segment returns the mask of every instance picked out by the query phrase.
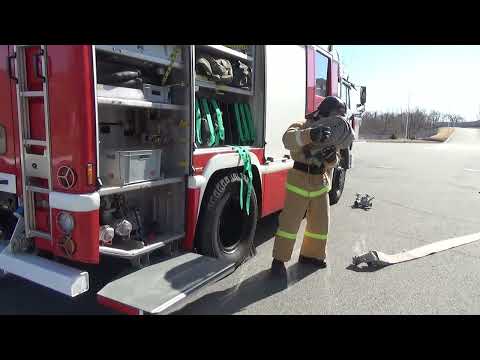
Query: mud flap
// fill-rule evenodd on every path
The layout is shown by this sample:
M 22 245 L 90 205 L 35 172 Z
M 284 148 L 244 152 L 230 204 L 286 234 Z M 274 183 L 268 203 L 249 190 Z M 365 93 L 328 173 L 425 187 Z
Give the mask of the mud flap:
M 133 272 L 108 284 L 97 293 L 98 302 L 104 305 L 129 314 L 166 314 L 173 308 L 177 308 L 185 298 L 203 287 L 231 274 L 235 269 L 235 264 L 193 253 L 185 253 L 178 256 Z

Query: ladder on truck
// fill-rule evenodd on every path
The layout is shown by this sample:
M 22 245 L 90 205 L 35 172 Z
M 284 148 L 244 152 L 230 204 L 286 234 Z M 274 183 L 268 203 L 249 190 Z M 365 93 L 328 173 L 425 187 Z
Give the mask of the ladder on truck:
M 15 55 L 15 63 L 16 87 L 18 111 L 18 118 L 21 164 L 22 172 L 21 177 L 22 181 L 25 235 L 27 239 L 35 237 L 42 238 L 51 241 L 51 231 L 47 232 L 39 231 L 36 227 L 35 193 L 49 194 L 52 190 L 51 162 L 50 149 L 50 123 L 48 107 L 47 51 L 46 45 L 17 45 L 14 47 Z M 29 100 L 33 98 L 42 98 L 44 111 L 45 140 L 39 140 L 31 138 L 30 123 L 30 107 Z M 26 50 L 33 47 L 40 47 L 39 52 L 34 55 L 34 60 L 33 67 L 37 78 L 41 79 L 42 83 L 42 90 L 38 91 L 32 91 L 28 89 L 26 63 Z M 30 152 L 31 146 L 43 147 L 43 155 L 35 154 Z M 36 178 L 45 180 L 49 183 L 47 187 L 39 186 L 32 180 Z M 39 71 L 37 64 L 40 57 L 41 61 L 41 70 Z M 52 225 L 51 216 L 51 210 L 49 209 L 50 230 Z

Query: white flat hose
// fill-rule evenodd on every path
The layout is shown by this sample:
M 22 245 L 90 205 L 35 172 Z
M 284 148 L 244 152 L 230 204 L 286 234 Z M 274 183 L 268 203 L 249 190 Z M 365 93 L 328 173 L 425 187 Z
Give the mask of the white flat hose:
M 472 234 L 440 241 L 406 251 L 395 254 L 386 254 L 379 251 L 371 251 L 363 255 L 357 256 L 353 258 L 353 264 L 358 265 L 365 262 L 367 265 L 378 266 L 386 266 L 416 259 L 453 248 L 471 243 L 480 240 L 480 233 L 476 233 Z

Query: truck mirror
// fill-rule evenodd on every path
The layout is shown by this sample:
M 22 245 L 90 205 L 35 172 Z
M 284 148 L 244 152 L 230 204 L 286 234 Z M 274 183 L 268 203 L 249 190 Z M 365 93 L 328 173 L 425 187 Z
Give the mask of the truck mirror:
M 366 102 L 366 88 L 367 87 L 364 86 L 360 87 L 360 99 L 361 105 L 364 105 Z

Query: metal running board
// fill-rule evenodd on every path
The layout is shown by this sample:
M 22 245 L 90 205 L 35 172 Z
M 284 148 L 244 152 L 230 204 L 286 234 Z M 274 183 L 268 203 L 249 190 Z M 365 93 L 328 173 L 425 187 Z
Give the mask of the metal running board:
M 8 246 L 0 245 L 0 269 L 58 292 L 71 297 L 75 297 L 89 290 L 89 277 L 88 273 L 41 257 L 30 254 L 23 253 L 13 254 Z
M 235 269 L 235 265 L 214 258 L 192 253 L 186 253 L 181 255 L 147 267 L 129 274 L 108 284 L 97 293 L 98 302 L 109 307 L 112 301 L 149 314 L 162 314 L 180 304 L 182 300 L 201 288 L 219 279 L 232 273 Z

